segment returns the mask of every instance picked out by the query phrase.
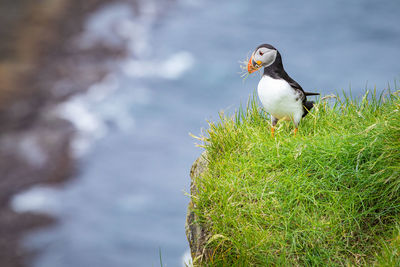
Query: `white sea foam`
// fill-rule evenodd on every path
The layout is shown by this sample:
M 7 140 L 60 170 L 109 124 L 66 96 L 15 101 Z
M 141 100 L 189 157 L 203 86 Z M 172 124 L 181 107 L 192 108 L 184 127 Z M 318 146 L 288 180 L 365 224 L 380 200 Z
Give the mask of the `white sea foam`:
M 22 213 L 23 212 L 33 212 L 53 215 L 57 213 L 58 207 L 57 197 L 56 197 L 58 193 L 57 189 L 48 187 L 40 186 L 36 186 L 13 196 L 10 202 L 10 207 L 16 212 Z
M 194 63 L 194 58 L 191 53 L 184 51 L 176 53 L 169 58 L 161 65 L 161 69 L 160 72 L 161 76 L 167 79 L 172 79 L 174 80 L 180 78 L 185 72 L 191 68 Z
M 115 62 L 112 72 L 103 80 L 91 86 L 85 94 L 75 96 L 55 109 L 57 114 L 73 123 L 78 133 L 72 145 L 73 154 L 80 156 L 88 150 L 93 141 L 106 135 L 111 125 L 126 132 L 134 128 L 134 120 L 129 112 L 130 106 L 136 103 L 142 104 L 150 101 L 148 90 L 141 88 L 132 88 L 131 96 L 135 97 L 112 99 L 115 90 L 119 87 L 118 77 L 120 77 L 118 65 L 126 65 L 121 62 Z M 137 55 L 145 56 L 148 52 L 150 46 L 148 40 L 149 33 L 161 6 L 156 1 L 139 1 L 140 12 L 135 12 L 131 4 L 127 3 L 110 3 L 92 14 L 86 22 L 83 32 L 77 40 L 77 45 L 84 49 L 90 49 L 100 44 L 119 49 L 124 49 L 130 59 Z M 184 71 L 187 66 L 191 62 L 186 55 L 187 65 L 180 64 L 175 71 L 168 70 L 164 72 L 169 77 L 175 77 Z M 153 71 L 154 65 L 143 65 L 135 60 L 131 60 L 137 68 L 136 72 L 141 71 L 145 73 Z
M 100 43 L 107 46 L 119 48 L 124 47 L 130 55 L 145 55 L 149 49 L 148 39 L 151 28 L 162 7 L 155 1 L 142 0 L 138 3 L 140 7 L 140 12 L 134 12 L 131 4 L 127 3 L 113 3 L 105 6 L 90 16 L 85 25 L 83 34 L 78 39 L 79 46 L 86 49 L 94 46 Z
M 126 122 L 130 127 L 132 124 L 132 119 L 123 112 L 118 112 L 118 110 L 109 110 L 98 107 L 107 102 L 107 98 L 119 87 L 119 83 L 115 75 L 110 74 L 101 81 L 91 86 L 85 94 L 80 94 L 73 97 L 56 107 L 54 111 L 59 117 L 69 120 L 75 127 L 77 131 L 77 134 L 72 143 L 72 151 L 75 156 L 81 156 L 87 151 L 93 141 L 101 138 L 107 134 L 108 130 L 107 122 L 113 117 L 117 122 L 116 124 L 121 128 L 127 129 L 129 127 L 121 122 Z
M 88 19 L 84 27 L 84 31 L 78 41 L 79 45 L 83 48 L 90 48 L 96 44 L 101 43 L 108 46 L 115 47 L 122 47 L 124 40 L 120 34 L 119 27 L 123 21 L 127 20 L 131 20 L 134 16 L 131 6 L 127 3 L 113 3 L 102 8 L 97 11 L 92 15 Z
M 90 139 L 96 139 L 100 138 L 105 135 L 106 129 L 104 123 L 97 117 L 91 112 L 85 101 L 85 96 L 77 96 L 57 107 L 57 112 L 59 116 L 72 122 L 78 132 L 72 143 L 72 151 L 75 156 L 80 156 L 86 152 L 91 142 Z
M 78 39 L 77 45 L 87 50 L 99 44 L 126 50 L 128 56 L 127 60 L 116 63 L 109 75 L 103 80 L 91 86 L 85 94 L 76 95 L 56 108 L 56 112 L 59 116 L 72 122 L 79 133 L 73 141 L 72 148 L 74 155 L 81 156 L 89 149 L 92 142 L 106 135 L 111 125 L 125 131 L 133 130 L 135 122 L 129 111 L 131 105 L 149 103 L 151 98 L 147 90 L 141 87 L 132 88 L 127 98 L 113 98 L 114 91 L 119 87 L 118 77 L 122 77 L 120 71 L 129 77 L 158 77 L 171 80 L 178 79 L 195 64 L 193 55 L 185 51 L 181 51 L 171 55 L 165 60 L 147 59 L 151 50 L 151 46 L 148 41 L 151 28 L 162 6 L 153 1 L 139 1 L 140 12 L 134 12 L 132 6 L 127 3 L 113 3 L 105 6 L 91 15 L 84 26 L 84 31 Z
M 133 77 L 138 77 L 142 78 L 151 77 L 160 77 L 165 79 L 174 80 L 178 79 L 193 66 L 195 60 L 192 54 L 186 51 L 181 51 L 174 54 L 169 57 L 164 61 L 158 60 L 143 60 L 129 59 L 123 64 L 122 69 L 126 75 Z

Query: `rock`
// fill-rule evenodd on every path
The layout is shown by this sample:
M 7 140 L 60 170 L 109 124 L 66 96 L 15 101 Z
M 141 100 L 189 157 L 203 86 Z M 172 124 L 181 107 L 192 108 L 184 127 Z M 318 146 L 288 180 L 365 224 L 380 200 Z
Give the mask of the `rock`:
M 194 264 L 200 263 L 206 259 L 209 253 L 205 247 L 208 239 L 208 233 L 205 231 L 206 227 L 199 222 L 197 216 L 194 211 L 195 204 L 193 202 L 191 197 L 191 201 L 189 202 L 185 227 L 186 233 L 187 238 L 190 246 L 191 254 Z M 198 191 L 195 178 L 201 177 L 203 173 L 207 170 L 208 164 L 207 155 L 204 151 L 197 160 L 193 164 L 190 171 L 191 181 L 190 192 L 192 196 L 196 196 Z

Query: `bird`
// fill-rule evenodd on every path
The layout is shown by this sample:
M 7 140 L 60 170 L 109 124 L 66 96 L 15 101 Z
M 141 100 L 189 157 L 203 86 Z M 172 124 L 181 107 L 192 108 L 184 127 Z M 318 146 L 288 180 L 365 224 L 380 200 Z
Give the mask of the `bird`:
M 287 74 L 283 66 L 281 54 L 275 47 L 269 44 L 261 44 L 252 53 L 247 65 L 248 75 L 264 67 L 264 71 L 257 89 L 259 98 L 264 108 L 271 116 L 271 136 L 274 137 L 275 127 L 279 120 L 285 120 L 292 121 L 295 127 L 294 132 L 294 137 L 298 131 L 298 126 L 302 118 L 305 117 L 315 104 L 314 101 L 308 101 L 307 96 L 319 95 L 319 93 L 305 92 L 300 85 Z

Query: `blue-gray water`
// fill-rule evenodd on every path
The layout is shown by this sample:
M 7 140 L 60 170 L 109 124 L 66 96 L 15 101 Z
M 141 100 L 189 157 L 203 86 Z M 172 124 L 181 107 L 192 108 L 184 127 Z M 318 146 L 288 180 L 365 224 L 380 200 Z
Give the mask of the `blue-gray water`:
M 200 134 L 200 129 L 207 126 L 206 120 L 217 120 L 219 111 L 233 112 L 241 103 L 245 103 L 256 87 L 259 79 L 258 73 L 242 81 L 238 60 L 244 60 L 255 47 L 262 43 L 271 43 L 280 50 L 287 71 L 304 89 L 329 94 L 351 87 L 354 94 L 359 95 L 366 87 L 381 90 L 394 85 L 394 80 L 400 78 L 400 2 L 395 0 L 321 1 L 236 1 L 187 0 L 171 2 L 159 17 L 158 1 L 149 1 L 140 15 L 132 12 L 128 4 L 111 4 L 88 19 L 85 45 L 102 38 L 112 43 L 114 35 L 104 34 L 105 25 L 115 18 L 121 36 L 128 40 L 127 45 L 132 55 L 114 64 L 108 77 L 93 88 L 107 92 L 99 96 L 94 89 L 91 94 L 74 99 L 63 109 L 67 117 L 81 127 L 82 135 L 75 149 L 88 151 L 81 158 L 80 171 L 76 178 L 59 190 L 47 192 L 45 208 L 61 220 L 56 226 L 32 234 L 25 239 L 26 246 L 41 251 L 32 266 L 41 267 L 106 267 L 159 266 L 159 250 L 165 266 L 181 266 L 182 257 L 188 247 L 184 231 L 184 226 L 188 197 L 183 194 L 188 191 L 190 166 L 202 150 L 194 146 L 195 141 L 188 133 Z M 96 137 L 87 148 L 91 136 Z

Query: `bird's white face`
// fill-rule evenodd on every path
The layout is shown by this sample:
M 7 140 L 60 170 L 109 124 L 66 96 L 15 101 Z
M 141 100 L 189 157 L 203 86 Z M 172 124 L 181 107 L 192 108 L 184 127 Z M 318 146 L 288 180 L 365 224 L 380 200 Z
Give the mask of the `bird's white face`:
M 277 50 L 273 49 L 270 49 L 266 47 L 261 47 L 254 51 L 248 63 L 248 73 L 252 73 L 258 70 L 262 67 L 267 67 L 271 65 L 275 60 L 277 55 Z

